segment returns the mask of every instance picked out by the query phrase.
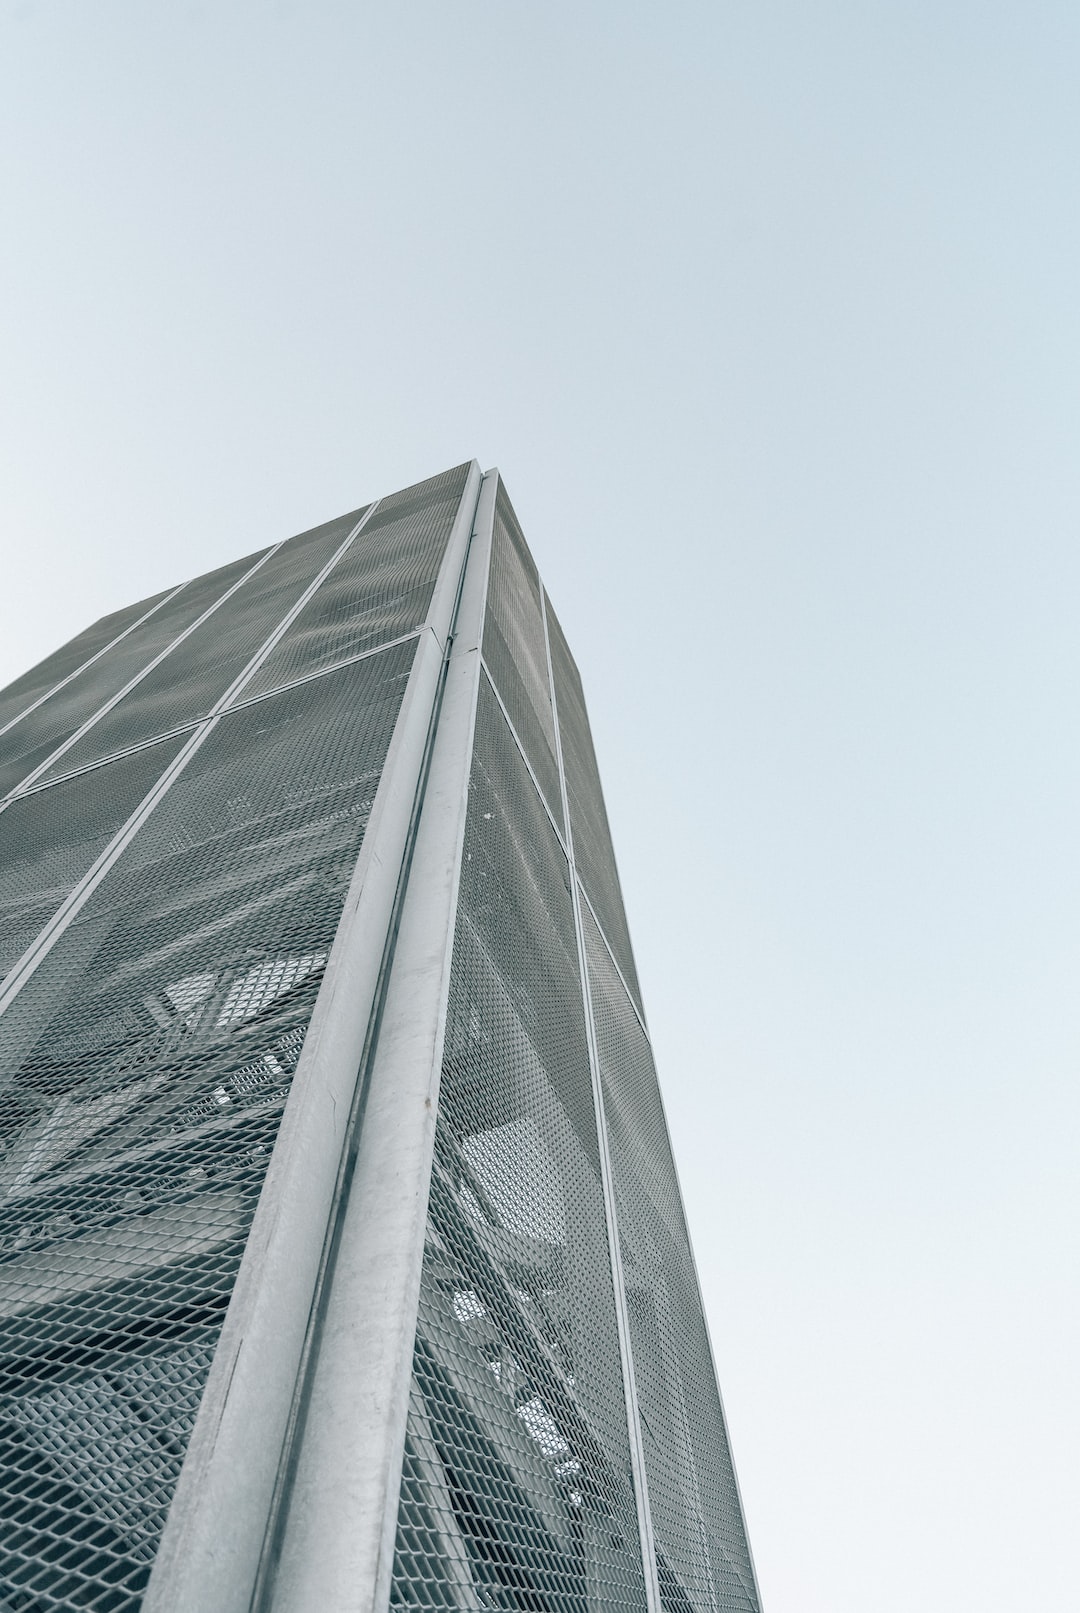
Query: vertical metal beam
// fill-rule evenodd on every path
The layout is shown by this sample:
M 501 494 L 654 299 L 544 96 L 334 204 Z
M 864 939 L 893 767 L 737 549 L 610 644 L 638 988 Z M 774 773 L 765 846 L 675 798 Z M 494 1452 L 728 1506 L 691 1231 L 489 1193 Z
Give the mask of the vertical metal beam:
M 383 1613 L 389 1602 L 444 1039 L 476 709 L 497 475 L 489 472 L 481 487 L 473 538 L 443 670 L 443 685 L 421 790 L 407 880 L 395 920 L 343 1161 L 295 1411 L 293 1448 L 279 1489 L 277 1517 L 264 1560 L 258 1610 L 268 1613 Z
M 588 969 L 580 894 L 574 850 L 573 830 L 559 724 L 558 707 L 547 619 L 547 594 L 541 582 L 541 596 L 550 693 L 554 719 L 555 738 L 578 955 L 586 1019 L 586 1027 L 607 1234 L 609 1248 L 631 1460 L 644 1580 L 649 1613 L 662 1613 L 642 1432 L 638 1406 L 627 1302 L 600 1065 Z
M 280 1509 L 282 1464 L 296 1429 L 298 1386 L 310 1351 L 310 1336 L 331 1222 L 340 1196 L 342 1159 L 393 925 L 444 664 L 447 640 L 473 525 L 481 474 L 475 464 L 470 470 L 394 732 L 246 1247 L 143 1606 L 143 1613 L 250 1613 L 276 1508 Z

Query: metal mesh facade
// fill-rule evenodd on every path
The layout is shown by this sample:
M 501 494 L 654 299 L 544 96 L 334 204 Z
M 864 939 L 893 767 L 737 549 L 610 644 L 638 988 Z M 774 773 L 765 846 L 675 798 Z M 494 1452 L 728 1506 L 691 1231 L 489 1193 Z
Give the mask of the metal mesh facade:
M 566 856 L 486 678 L 480 695 L 421 1300 L 394 1594 L 401 1604 L 437 1608 L 454 1590 L 448 1566 L 468 1582 L 458 1588 L 471 1605 L 576 1611 L 590 1605 L 645 1609 L 645 1601 L 583 1004 Z
M 295 1613 L 315 1605 L 289 1543 L 324 1528 L 327 1556 L 372 1542 L 371 1573 L 351 1567 L 318 1607 L 664 1613 L 758 1609 L 757 1594 L 577 672 L 498 474 L 465 465 L 105 619 L 0 694 L 0 1314 L 0 1611 Z M 319 1384 L 340 1356 L 373 1406 L 345 1442 L 348 1462 L 386 1470 L 374 1491 L 331 1473 L 332 1517 L 312 1525 L 303 1462 L 319 1440 Z M 357 1232 L 360 1248 L 393 1233 L 371 1294 L 344 1325 L 333 1320 L 366 1147 L 383 1159 L 405 1144 L 392 1195 Z M 405 1069 L 386 1024 L 402 981 L 418 1005 L 408 1058 L 430 1068 L 430 1097 L 411 1111 Z M 351 1321 L 391 1342 L 367 1357 L 349 1336 Z M 431 904 L 431 847 L 442 857 L 444 908 Z M 401 1079 L 401 1116 L 378 1099 Z

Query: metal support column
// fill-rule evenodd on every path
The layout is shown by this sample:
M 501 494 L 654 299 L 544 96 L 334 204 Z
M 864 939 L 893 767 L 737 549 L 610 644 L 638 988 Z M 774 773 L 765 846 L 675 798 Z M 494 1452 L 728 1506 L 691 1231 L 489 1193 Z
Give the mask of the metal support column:
M 444 681 L 418 813 L 410 866 L 369 1046 L 309 1336 L 309 1352 L 296 1409 L 294 1445 L 280 1490 L 277 1519 L 264 1561 L 259 1613 L 384 1613 L 389 1599 L 437 1110 L 477 697 L 496 480 L 494 472 L 484 479 Z
M 265 1580 L 268 1542 L 273 1546 L 276 1517 L 288 1521 L 286 1452 L 295 1447 L 303 1398 L 299 1391 L 311 1361 L 329 1238 L 340 1203 L 342 1167 L 373 1015 L 383 982 L 388 945 L 395 927 L 419 790 L 429 755 L 433 716 L 444 676 L 446 648 L 472 531 L 481 478 L 475 464 L 469 474 L 431 604 L 301 1056 L 144 1604 L 144 1613 L 248 1613 Z M 310 1603 L 330 1613 L 333 1603 Z

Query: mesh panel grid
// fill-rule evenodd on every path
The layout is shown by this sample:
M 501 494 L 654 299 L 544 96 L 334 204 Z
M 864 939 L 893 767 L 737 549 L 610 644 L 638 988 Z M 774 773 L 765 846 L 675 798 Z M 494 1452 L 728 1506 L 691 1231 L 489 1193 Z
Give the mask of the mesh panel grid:
M 0 1058 L 7 1077 L 0 1099 L 0 1604 L 29 1611 L 76 1607 L 134 1613 L 141 1600 L 364 828 L 415 648 L 412 642 L 225 716 L 0 1021 Z
M 0 980 L 16 962 L 128 818 L 180 748 L 179 738 L 154 745 L 69 783 L 39 789 L 10 803 L 0 815 Z
M 667 1613 L 720 1608 L 756 1613 L 757 1599 L 724 1421 L 673 1160 L 649 1044 L 591 914 L 584 910 L 586 948 L 628 1308 L 635 1381 L 643 1434 L 649 1497 L 656 1542 L 661 1595 Z
M 0 738 L 0 793 L 12 790 L 105 703 L 249 570 L 259 556 L 255 554 L 230 564 L 191 583 L 79 677 Z
M 0 729 L 18 719 L 26 709 L 82 669 L 87 662 L 165 598 L 167 590 L 108 615 L 99 620 L 0 691 Z
M 462 466 L 386 499 L 142 826 L 0 1020 L 0 1613 L 137 1613 L 190 1436 L 416 648 L 429 603 L 469 471 Z M 646 1607 L 578 947 L 586 956 L 663 1613 L 757 1613 L 758 1604 L 678 1186 L 650 1052 L 580 679 L 553 612 L 545 641 L 542 584 L 509 500 L 499 486 L 392 1587 L 394 1607 L 566 1613 Z M 48 781 L 0 811 L 0 975 L 24 951 L 143 798 L 203 716 L 361 517 L 356 512 L 289 541 L 50 768 Z M 83 672 L 77 669 L 149 608 L 150 600 L 101 621 L 0 695 L 0 719 L 52 691 L 0 741 L 0 792 L 17 784 L 255 563 L 250 556 L 188 585 Z M 576 930 L 568 859 L 559 835 L 566 788 L 584 932 Z M 560 712 L 561 780 L 550 686 Z
M 356 512 L 284 543 L 242 587 L 134 688 L 47 771 L 45 778 L 65 773 L 201 718 L 212 708 L 346 537 L 358 519 Z
M 528 1609 L 562 1613 L 594 1606 L 643 1609 L 645 1604 L 573 917 L 565 858 L 498 706 L 485 684 L 481 693 L 450 989 L 449 1011 L 392 1595 L 394 1606 Z
M 438 571 L 465 486 L 469 466 L 465 465 L 381 501 L 350 549 L 310 601 L 245 692 L 251 694 L 281 686 L 297 678 L 328 667 L 377 643 L 407 634 L 424 623 Z
M 505 491 L 500 484 L 496 502 L 488 606 L 483 638 L 483 656 L 557 824 L 562 824 L 561 799 L 539 583 L 536 572 Z
M 562 753 L 577 869 L 639 1009 L 641 1001 L 617 869 L 580 677 L 557 618 L 547 601 L 547 621 Z

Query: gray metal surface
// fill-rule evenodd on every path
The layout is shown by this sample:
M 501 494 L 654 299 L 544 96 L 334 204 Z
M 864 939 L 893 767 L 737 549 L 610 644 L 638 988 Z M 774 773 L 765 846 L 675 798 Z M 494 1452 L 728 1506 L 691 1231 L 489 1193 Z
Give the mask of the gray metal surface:
M 152 686 L 153 720 L 148 730 L 150 735 L 162 732 L 173 726 L 158 708 L 163 694 L 184 687 L 186 668 L 178 668 L 172 659 L 192 636 L 206 631 L 208 622 L 273 557 L 275 549 L 264 553 L 154 657 L 133 674 L 131 678 L 23 778 L 16 788 L 20 793 L 41 778 L 55 775 L 88 759 L 124 749 L 123 744 L 101 744 L 99 736 L 113 726 L 108 720 L 115 707 L 128 700 L 137 687 L 142 694 L 148 680 Z M 169 664 L 163 673 L 160 669 L 167 659 Z M 210 629 L 211 636 L 218 625 L 216 621 Z M 222 659 L 220 649 L 216 659 Z
M 666 1609 L 730 1607 L 754 1613 L 758 1598 L 681 1199 L 649 1043 L 591 914 L 585 911 L 586 948 L 629 1311 L 637 1397 L 640 1407 L 661 1593 Z
M 635 1003 L 640 1007 L 640 994 L 615 858 L 580 677 L 557 618 L 548 601 L 546 616 L 550 647 L 553 680 L 560 713 L 561 752 L 568 803 L 574 827 L 575 860 L 585 888 Z
M 260 556 L 254 554 L 188 583 L 133 631 L 111 647 L 86 676 L 78 676 L 0 738 L 0 795 L 6 797 L 51 759 L 56 751 L 87 723 L 91 721 L 166 651 L 256 563 Z
M 0 1014 L 5 1013 L 60 937 L 84 907 L 181 774 L 211 736 L 222 715 L 243 692 L 311 595 L 362 528 L 361 520 L 282 618 L 274 624 L 269 636 L 240 673 L 210 707 L 209 711 L 165 768 L 149 792 L 72 889 L 0 986 Z M 241 576 L 250 576 L 250 567 Z
M 51 778 L 128 749 L 153 735 L 176 729 L 205 716 L 265 642 L 268 624 L 280 622 L 367 514 L 361 511 L 274 547 L 223 597 L 152 665 L 63 754 L 52 759 L 42 776 Z M 250 691 L 253 680 L 245 682 L 245 692 Z
M 481 494 L 450 640 L 439 622 L 445 653 L 426 763 L 417 782 L 415 829 L 386 950 L 384 989 L 378 998 L 351 1123 L 310 1331 L 310 1347 L 298 1402 L 293 1455 L 281 1493 L 278 1525 L 266 1558 L 261 1605 L 278 1613 L 304 1613 L 315 1606 L 368 1613 L 388 1603 L 409 1387 L 446 1016 L 452 923 L 459 887 L 472 736 L 480 674 L 479 642 L 484 618 L 494 499 L 493 478 L 487 479 Z M 451 544 L 442 580 L 449 585 L 462 560 Z
M 244 1257 L 145 1606 L 166 1613 L 230 1612 L 251 1607 L 279 1495 L 327 1234 L 336 1200 L 342 1156 L 405 854 L 410 819 L 427 742 L 454 594 L 434 602 L 443 637 L 428 630 L 419 642 L 390 749 L 373 801 L 369 826 L 349 882 L 287 1111 Z M 473 467 L 463 467 L 455 485 L 434 490 L 445 517 L 443 570 L 460 573 L 480 477 Z M 297 687 L 320 690 L 324 680 L 318 678 Z
M 0 1597 L 18 1609 L 88 1608 L 131 1611 L 140 1606 L 351 876 L 355 867 L 417 645 L 415 638 L 233 711 L 242 683 L 234 677 L 181 769 L 161 767 L 152 810 L 124 825 L 46 929 L 46 941 L 8 991 L 0 1024 L 0 1170 Z M 109 801 L 109 782 L 129 798 L 146 782 L 127 775 L 171 756 L 154 745 L 25 799 L 39 809 L 25 834 L 45 838 L 44 879 L 65 863 L 64 819 L 78 865 L 114 826 L 119 809 Z M 262 633 L 267 656 L 292 622 L 270 616 Z M 50 892 L 24 865 L 20 889 L 28 904 Z M 98 783 L 97 806 L 84 823 L 78 808 L 90 777 Z M 52 790 L 72 790 L 69 813 L 44 811 Z M 430 552 L 437 570 L 451 517 Z
M 561 826 L 561 785 L 555 756 L 556 738 L 551 702 L 539 577 L 504 486 L 500 486 L 496 515 L 489 608 L 484 630 L 483 647 L 485 661 L 552 815 Z
M 94 625 L 0 698 L 0 1217 L 0 1607 L 19 1613 L 385 1613 L 386 1608 L 487 1613 L 760 1613 L 758 1595 L 578 674 L 501 480 L 470 465 L 455 469 Z
M 545 595 L 543 602 L 552 705 L 555 716 L 556 750 L 559 767 L 578 960 L 585 1004 L 590 1073 L 596 1118 L 600 1169 L 619 1343 L 639 1534 L 650 1613 L 660 1613 L 661 1603 L 640 1409 L 638 1402 L 624 1270 L 603 1085 L 596 1034 L 590 972 L 587 963 L 582 894 L 575 857 L 574 815 L 570 809 L 562 739 L 562 723 L 551 655 L 551 632 Z
M 170 590 L 103 618 L 97 623 L 11 684 L 0 696 L 0 737 L 75 679 L 83 674 L 111 649 L 187 585 L 182 583 Z
M 636 1513 L 581 984 L 566 856 L 487 681 L 478 714 L 414 1370 L 408 1468 L 402 1494 L 393 1606 L 425 1608 L 459 1602 L 466 1587 L 442 1568 L 440 1539 L 456 1540 L 468 1568 L 472 1602 L 483 1607 L 582 1608 L 591 1603 L 645 1610 L 647 1603 Z

